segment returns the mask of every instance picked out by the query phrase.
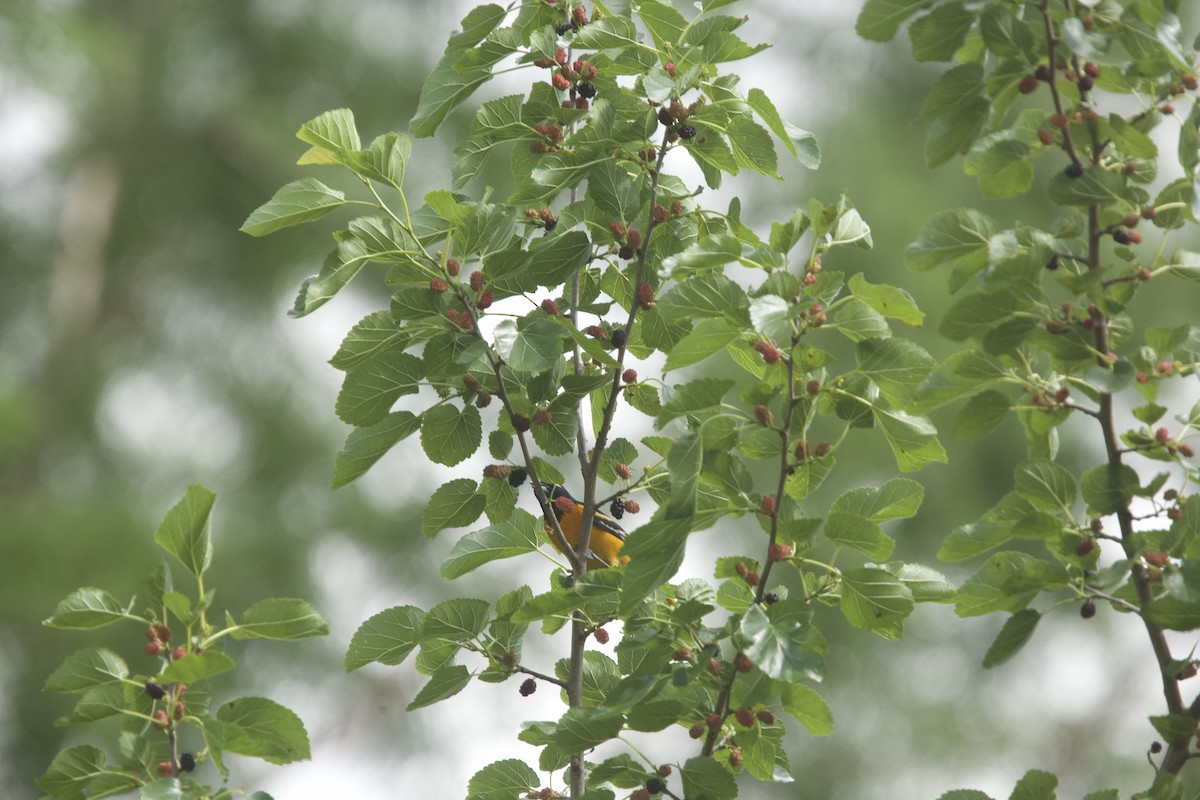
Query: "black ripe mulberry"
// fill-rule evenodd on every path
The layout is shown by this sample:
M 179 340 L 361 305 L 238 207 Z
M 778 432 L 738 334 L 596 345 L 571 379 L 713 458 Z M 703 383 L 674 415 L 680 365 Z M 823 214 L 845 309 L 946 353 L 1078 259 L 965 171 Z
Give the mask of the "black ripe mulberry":
M 624 504 L 619 500 L 613 500 L 609 508 L 610 515 L 616 519 L 621 519 L 624 515 L 625 511 Z
M 1067 166 L 1064 171 L 1067 177 L 1072 178 L 1078 178 L 1083 175 L 1084 170 L 1083 166 L 1078 162 L 1073 162 Z
M 696 130 L 692 125 L 686 124 L 681 124 L 676 130 L 680 138 L 686 140 L 694 138 L 696 135 Z
M 534 693 L 537 688 L 537 684 L 534 678 L 529 678 L 521 684 L 519 691 L 522 696 L 528 696 Z
M 577 85 L 576 89 L 579 96 L 589 99 L 595 97 L 597 90 L 595 85 L 590 82 L 582 82 Z
M 179 761 L 179 767 L 182 772 L 190 772 L 194 770 L 196 763 L 194 755 L 189 752 L 184 752 L 180 754 Z

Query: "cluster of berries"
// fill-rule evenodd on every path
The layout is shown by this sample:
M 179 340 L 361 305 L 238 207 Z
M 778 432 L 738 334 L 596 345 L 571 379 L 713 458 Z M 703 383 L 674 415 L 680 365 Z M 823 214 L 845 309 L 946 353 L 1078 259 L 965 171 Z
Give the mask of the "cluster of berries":
M 492 400 L 492 395 L 486 391 L 482 390 L 477 380 L 473 376 L 468 373 L 464 373 L 461 379 L 466 390 L 464 396 L 468 396 L 471 394 L 476 394 L 475 403 L 476 407 L 482 409 L 488 407 Z M 498 471 L 502 468 L 498 465 L 492 465 L 492 467 L 485 467 L 484 473 L 486 477 L 507 477 L 507 471 L 503 476 L 498 473 L 492 475 L 488 475 L 488 470 L 493 468 Z
M 525 218 L 535 225 L 539 225 L 547 231 L 553 231 L 558 223 L 558 217 L 547 206 L 540 209 L 530 207 L 525 209 L 524 214 Z M 558 126 L 554 125 L 550 129 L 558 129 Z M 540 126 L 534 125 L 535 129 Z
M 593 82 L 597 74 L 596 66 L 585 60 L 576 60 L 569 65 L 566 49 L 559 47 L 552 58 L 543 58 L 533 61 L 536 66 L 554 70 L 550 81 L 555 90 L 562 92 L 570 91 L 577 95 L 573 102 L 569 99 L 563 101 L 563 107 L 585 110 L 589 107 L 589 100 L 596 96 L 597 88 Z
M 1194 455 L 1194 451 L 1191 446 L 1172 437 L 1169 431 L 1166 427 L 1159 427 L 1155 432 L 1155 440 L 1164 447 L 1173 455 L 1178 454 L 1190 459 Z M 1180 512 L 1179 507 L 1175 505 L 1168 513 L 1168 517 L 1172 519 L 1178 519 Z M 1171 516 L 1172 511 L 1176 513 L 1176 516 Z
M 679 139 L 689 140 L 695 137 L 697 133 L 695 127 L 687 122 L 693 113 L 702 106 L 703 100 L 698 100 L 685 107 L 679 98 L 674 98 L 667 104 L 659 106 L 657 116 L 659 122 L 669 129 L 667 137 L 667 142 L 673 142 Z M 669 64 L 672 69 L 667 71 L 669 75 L 673 72 L 674 64 Z
M 1068 388 L 1064 386 L 1051 393 L 1049 393 L 1038 390 L 1032 391 L 1031 400 L 1033 406 L 1044 412 L 1049 412 L 1058 407 L 1064 406 L 1069 398 L 1070 392 Z
M 624 260 L 631 260 L 642 243 L 641 236 L 637 229 L 628 229 L 623 223 L 614 220 L 608 225 L 618 246 L 618 256 Z
M 806 461 L 815 458 L 820 458 L 826 455 L 831 450 L 831 445 L 827 442 L 823 441 L 817 444 L 815 448 L 811 447 L 806 440 L 798 440 L 794 449 L 794 455 L 798 461 Z

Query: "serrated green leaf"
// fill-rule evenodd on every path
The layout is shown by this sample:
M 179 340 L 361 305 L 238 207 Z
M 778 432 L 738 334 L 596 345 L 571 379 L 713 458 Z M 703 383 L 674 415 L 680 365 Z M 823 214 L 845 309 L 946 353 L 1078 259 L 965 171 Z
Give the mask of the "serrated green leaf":
M 430 705 L 453 696 L 460 692 L 469 682 L 472 676 L 468 669 L 461 665 L 452 665 L 438 670 L 421 689 L 413 700 L 407 705 L 405 710 L 410 712 Z
M 402 663 L 409 653 L 420 643 L 425 614 L 421 609 L 411 606 L 397 606 L 378 613 L 362 623 L 352 638 L 344 660 L 344 667 L 347 673 L 374 661 L 387 665 L 396 665 Z
M 275 702 L 263 697 L 244 697 L 226 702 L 218 709 L 216 717 L 223 724 L 225 736 L 224 751 L 261 758 L 271 764 L 286 764 L 311 758 L 308 736 L 302 721 L 294 712 Z
M 335 405 L 335 412 L 342 421 L 359 427 L 376 425 L 387 416 L 392 406 L 399 397 L 417 392 L 424 376 L 422 361 L 414 355 L 397 351 L 387 351 L 377 358 L 347 372 Z
M 195 575 L 201 575 L 211 562 L 212 550 L 208 527 L 208 520 L 216 495 L 205 487 L 193 483 L 186 491 L 184 496 L 168 512 L 159 526 L 154 536 L 156 543 L 175 556 Z
M 271 598 L 256 602 L 244 611 L 242 617 L 231 636 L 236 639 L 262 638 L 276 640 L 296 640 L 328 634 L 328 624 L 310 603 L 304 600 L 288 598 Z
M 235 665 L 233 659 L 219 651 L 210 650 L 198 654 L 193 652 L 172 661 L 170 665 L 157 676 L 157 680 L 164 684 L 176 682 L 189 684 L 208 679 L 233 669 Z
M 1035 609 L 1023 609 L 1010 616 L 983 658 L 982 666 L 989 669 L 1008 661 L 1027 643 L 1032 636 L 1041 616 Z
M 350 433 L 342 449 L 336 458 L 331 488 L 338 488 L 352 482 L 362 475 L 396 444 L 418 430 L 422 419 L 408 411 L 397 411 L 389 414 L 373 425 L 357 428 Z
M 449 481 L 435 490 L 426 506 L 422 515 L 421 529 L 425 536 L 432 537 L 442 530 L 448 528 L 459 528 L 471 524 L 484 512 L 485 498 L 477 493 L 478 485 L 471 479 L 461 478 Z
M 91 587 L 84 587 L 76 590 L 59 602 L 51 616 L 41 623 L 51 628 L 84 630 L 101 627 L 123 619 L 141 620 L 141 618 L 128 614 L 113 596 L 104 590 Z
M 94 687 L 111 683 L 124 679 L 128 676 L 129 670 L 123 659 L 114 652 L 106 648 L 88 648 L 74 653 L 58 666 L 46 681 L 43 690 L 49 692 L 73 693 L 86 691 Z
M 785 710 L 799 721 L 811 735 L 826 736 L 833 732 L 834 722 L 832 713 L 827 703 L 816 691 L 802 684 L 786 684 L 781 691 L 781 701 Z
M 542 540 L 542 520 L 521 509 L 515 509 L 508 520 L 461 537 L 455 544 L 449 556 L 442 564 L 441 576 L 452 580 L 491 561 L 517 556 L 537 550 Z
M 345 195 L 312 178 L 304 178 L 287 184 L 277 191 L 271 199 L 251 213 L 239 230 L 254 236 L 262 236 L 278 230 L 318 219 L 346 203 Z
M 452 405 L 444 404 L 432 408 L 424 413 L 421 428 L 421 441 L 423 450 L 433 462 L 453 467 L 476 452 L 482 442 L 482 420 L 478 411 L 474 406 L 468 405 L 460 409 Z

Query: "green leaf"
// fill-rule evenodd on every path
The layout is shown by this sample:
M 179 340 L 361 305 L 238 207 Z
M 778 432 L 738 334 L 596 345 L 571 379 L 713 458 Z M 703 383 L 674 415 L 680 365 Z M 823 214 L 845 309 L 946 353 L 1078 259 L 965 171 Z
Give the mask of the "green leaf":
M 391 132 L 378 136 L 368 148 L 349 154 L 346 162 L 357 174 L 390 185 L 400 191 L 412 147 L 412 140 L 407 134 Z
M 715 318 L 701 321 L 670 350 L 663 368 L 665 372 L 694 365 L 723 350 L 730 344 L 741 337 L 742 328 L 736 323 L 725 318 Z
M 344 660 L 344 667 L 347 673 L 374 661 L 387 665 L 396 665 L 402 663 L 408 655 L 421 642 L 421 632 L 424 622 L 425 612 L 413 606 L 397 606 L 376 614 L 362 624 L 353 636 Z
M 329 634 L 328 624 L 309 602 L 303 600 L 287 598 L 269 598 L 255 603 L 245 610 L 240 621 L 230 634 L 235 639 L 262 638 L 276 640 L 296 640 Z
M 1173 596 L 1166 595 L 1153 600 L 1145 607 L 1144 616 L 1146 620 L 1168 629 L 1179 631 L 1189 631 L 1200 628 L 1200 602 L 1185 601 Z
M 912 592 L 903 582 L 884 569 L 873 567 L 863 567 L 844 571 L 842 575 L 841 610 L 849 622 L 860 629 L 873 631 L 887 638 L 895 639 L 899 637 L 898 625 L 912 610 L 914 604 Z
M 1186 746 L 1197 731 L 1198 720 L 1194 717 L 1184 714 L 1170 714 L 1158 716 L 1150 716 L 1149 720 L 1159 734 L 1168 745 Z
M 482 421 L 478 411 L 473 405 L 464 406 L 461 410 L 452 405 L 444 404 L 432 408 L 424 413 L 421 431 L 421 443 L 426 454 L 433 462 L 453 467 L 476 452 L 482 442 Z
M 548 288 L 554 288 L 565 282 L 587 263 L 592 254 L 592 245 L 586 234 L 581 231 L 572 231 L 543 241 L 544 243 L 530 250 L 530 260 L 526 268 L 537 283 Z
M 997 611 L 1015 612 L 1026 607 L 1039 592 L 1056 590 L 1067 586 L 1067 572 L 1061 564 L 1034 558 L 1024 553 L 1006 551 L 990 555 L 975 573 L 960 587 L 956 601 L 956 613 L 961 617 L 976 616 Z
M 1012 400 L 1006 395 L 994 390 L 987 390 L 972 396 L 963 407 L 954 421 L 950 432 L 956 437 L 967 440 L 976 439 L 991 431 L 1006 418 L 1011 409 Z
M 924 490 L 921 484 L 909 479 L 896 478 L 888 481 L 878 488 L 862 487 L 849 490 L 836 499 L 831 507 L 831 511 L 858 515 L 874 522 L 882 522 L 887 520 L 912 517 L 917 513 L 924 497 Z
M 389 414 L 373 425 L 357 428 L 350 433 L 342 449 L 336 458 L 331 488 L 338 488 L 352 482 L 362 475 L 396 444 L 420 428 L 421 418 L 408 411 L 397 411 Z
M 478 635 L 484 628 L 488 620 L 488 603 L 482 600 L 465 598 L 455 598 L 438 604 L 429 611 L 425 618 L 421 634 L 422 642 L 441 640 L 453 642 L 464 642 Z
M 193 483 L 186 491 L 184 496 L 168 512 L 159 526 L 154 536 L 155 542 L 168 552 L 175 556 L 195 575 L 201 575 L 211 562 L 212 552 L 208 529 L 208 520 L 216 495 L 205 487 Z
M 781 691 L 781 700 L 784 710 L 797 719 L 811 735 L 826 736 L 833 732 L 834 722 L 832 713 L 828 705 L 816 691 L 805 685 L 799 684 L 786 684 Z
M 570 454 L 575 444 L 579 421 L 573 401 L 563 395 L 548 407 L 549 417 L 545 422 L 534 424 L 530 431 L 535 442 L 546 454 L 556 456 Z
M 1030 145 L 1022 141 L 1010 139 L 1000 139 L 993 142 L 976 157 L 974 150 L 968 160 L 971 169 L 978 180 L 982 196 L 988 198 L 1009 198 L 1028 191 L 1033 184 L 1034 168 L 1029 158 L 1031 150 Z
M 416 696 L 406 707 L 406 711 L 412 711 L 435 703 L 453 696 L 460 692 L 469 682 L 472 676 L 468 669 L 461 665 L 452 665 L 438 670 L 421 689 Z
M 877 425 L 889 443 L 901 471 L 909 472 L 918 470 L 929 463 L 946 463 L 947 456 L 938 439 L 936 430 L 927 418 L 909 415 L 902 412 L 885 410 L 873 405 L 872 410 Z
M 121 684 L 110 683 L 100 686 L 94 687 L 85 692 L 76 704 L 66 721 L 73 724 L 80 724 L 105 719 L 124 712 L 128 705 L 125 696 L 124 688 Z
M 261 758 L 269 763 L 281 765 L 311 758 L 308 736 L 302 721 L 294 712 L 275 702 L 263 697 L 244 697 L 226 702 L 218 709 L 216 717 L 223 724 L 225 736 L 224 749 L 228 752 Z
M 1001 57 L 1027 59 L 1029 52 L 1033 47 L 1033 38 L 1029 27 L 1015 16 L 1012 12 L 1003 6 L 990 5 L 985 8 L 980 20 L 980 31 L 987 49 Z
M 911 295 L 905 290 L 885 284 L 871 284 L 859 273 L 851 277 L 847 283 L 850 292 L 861 301 L 886 318 L 895 319 L 903 323 L 917 327 L 922 326 L 925 315 L 917 307 Z
M 1100 465 L 1087 470 L 1081 477 L 1081 487 L 1083 496 L 1090 510 L 1098 515 L 1112 514 L 1128 507 L 1139 487 L 1139 481 L 1136 471 L 1127 465 L 1122 464 L 1114 468 L 1108 465 Z
M 485 63 L 474 63 L 461 73 L 457 67 L 465 54 L 481 42 L 502 22 L 506 14 L 503 8 L 493 3 L 474 8 L 462 21 L 462 31 L 451 37 L 442 58 L 423 84 L 416 113 L 410 125 L 411 133 L 419 138 L 432 136 L 450 111 L 492 77 L 489 63 L 500 59 L 495 57 L 479 59 Z
M 963 561 L 976 556 L 1007 542 L 1013 538 L 1011 524 L 998 524 L 983 521 L 960 526 L 952 531 L 943 542 L 937 554 L 937 559 L 949 562 Z
M 669 320 L 689 320 L 696 317 L 707 318 L 717 318 L 724 317 L 737 323 L 749 322 L 749 301 L 743 289 L 729 278 L 718 272 L 695 274 L 675 285 L 657 299 L 657 309 L 660 315 Z
M 348 370 L 371 360 L 380 354 L 396 346 L 403 350 L 408 335 L 401 329 L 392 313 L 386 310 L 381 310 L 369 314 L 353 327 L 343 341 L 338 351 L 328 363 L 340 370 Z
M 795 683 L 801 680 L 817 677 L 819 673 L 814 670 L 813 654 L 806 649 L 803 626 L 794 619 L 771 620 L 756 603 L 746 610 L 739 625 L 739 634 L 746 641 L 743 649 L 746 655 L 768 677 L 788 683 Z
M 606 16 L 584 26 L 575 36 L 573 43 L 576 47 L 598 50 L 605 50 L 639 44 L 639 36 L 635 25 L 631 19 L 620 16 Z
M 614 221 L 631 222 L 641 205 L 641 193 L 638 186 L 627 172 L 613 160 L 605 160 L 593 167 L 588 173 L 588 183 L 586 196 L 594 202 L 599 210 L 611 216 Z
M 1055 204 L 1073 206 L 1086 206 L 1094 204 L 1120 203 L 1124 190 L 1124 181 L 1120 175 L 1095 165 L 1088 165 L 1083 174 L 1076 178 L 1071 178 L 1064 172 L 1057 173 L 1047 184 L 1050 198 Z
M 657 420 L 658 428 L 681 416 L 704 416 L 718 408 L 724 395 L 735 385 L 735 381 L 726 379 L 702 378 L 674 387 L 674 391 L 665 402 Z
M 895 541 L 890 537 L 875 523 L 857 514 L 836 511 L 832 511 L 827 518 L 824 530 L 826 537 L 838 544 L 853 548 L 863 553 L 876 562 L 885 561 L 891 554 L 895 546 Z
M 866 339 L 857 343 L 855 353 L 859 371 L 872 380 L 886 399 L 898 405 L 913 396 L 918 388 L 936 366 L 934 359 L 920 346 L 906 339 L 889 338 L 885 339 Z
M 583 752 L 619 735 L 624 723 L 624 716 L 613 711 L 594 708 L 579 707 L 570 709 L 558 720 L 555 738 L 555 744 L 567 752 Z
M 960 2 L 952 2 L 936 7 L 932 12 L 913 21 L 909 28 L 909 35 L 914 59 L 919 62 L 940 61 L 950 61 L 965 39 L 976 18 L 976 14 L 969 10 Z
M 959 208 L 945 210 L 934 216 L 922 230 L 916 242 L 906 248 L 905 259 L 907 267 L 920 271 L 927 271 L 940 266 L 976 269 L 981 269 L 987 264 L 989 241 L 996 232 L 996 225 L 989 217 L 973 209 Z
M 374 426 L 387 416 L 392 406 L 399 397 L 417 392 L 424 374 L 422 360 L 413 355 L 393 350 L 384 353 L 379 357 L 347 372 L 335 405 L 335 412 L 342 421 L 355 426 Z
M 815 137 L 810 133 L 795 127 L 783 121 L 774 105 L 767 95 L 761 89 L 751 88 L 747 96 L 747 102 L 771 131 L 806 168 L 815 169 L 819 168 L 821 155 Z
M 901 580 L 912 591 L 914 602 L 935 602 L 942 603 L 953 602 L 956 590 L 946 577 L 937 571 L 922 565 L 897 562 L 890 562 L 882 566 Z
M 121 607 L 117 600 L 104 590 L 90 587 L 84 587 L 74 591 L 67 597 L 58 603 L 52 615 L 41 623 L 51 628 L 84 630 L 101 627 L 123 619 L 141 620 L 141 618 L 131 615 Z
M 461 478 L 447 482 L 435 490 L 424 510 L 421 525 L 422 533 L 428 537 L 432 537 L 442 530 L 448 528 L 459 528 L 473 523 L 484 512 L 485 498 L 477 493 L 478 485 L 471 479 Z
M 219 651 L 210 650 L 200 654 L 190 653 L 174 661 L 156 677 L 159 682 L 165 684 L 175 682 L 189 684 L 208 679 L 233 669 L 235 665 L 233 659 Z
M 1040 461 L 1022 465 L 1016 469 L 1014 475 L 1014 485 L 1018 494 L 1036 508 L 1052 512 L 1062 512 L 1069 515 L 1078 493 L 1076 481 L 1073 474 L 1065 468 L 1053 462 L 1047 461 Z
M 1056 800 L 1055 790 L 1058 784 L 1058 779 L 1050 773 L 1038 770 L 1029 770 L 1018 782 L 1008 800 Z
M 890 41 L 896 34 L 901 24 L 919 10 L 930 4 L 930 0 L 867 0 L 857 19 L 855 30 L 862 38 L 878 42 Z
M 689 272 L 705 271 L 720 268 L 739 259 L 742 252 L 741 240 L 726 234 L 713 234 L 702 238 L 689 246 L 681 252 L 664 259 L 663 268 L 672 274 L 677 280 L 681 280 Z
M 688 431 L 675 438 L 668 455 L 667 462 L 670 487 L 670 499 L 665 508 L 666 516 L 671 519 L 681 519 L 690 517 L 695 513 L 703 458 L 703 445 L 701 436 L 696 431 Z
M 339 155 L 345 152 L 360 149 L 360 140 L 356 129 L 353 111 L 344 108 L 327 111 L 304 124 L 296 134 L 297 138 L 304 142 Z
M 441 576 L 448 579 L 454 579 L 492 561 L 517 556 L 537 550 L 541 542 L 542 520 L 521 509 L 515 509 L 508 520 L 466 535 L 456 542 L 449 556 L 442 564 Z
M 1024 609 L 1010 616 L 983 658 L 982 666 L 989 669 L 1006 662 L 1022 649 L 1032 636 L 1041 616 L 1035 609 Z
M 475 773 L 468 782 L 467 793 L 467 800 L 498 800 L 516 797 L 540 786 L 541 782 L 539 775 L 520 759 L 505 759 L 492 763 Z
M 626 569 L 621 589 L 620 613 L 625 614 L 638 606 L 641 601 L 674 575 L 682 564 L 687 536 L 690 531 L 690 519 L 654 519 L 639 528 L 636 534 L 628 539 L 622 551 L 631 559 Z
M 277 191 L 269 201 L 253 211 L 243 224 L 240 230 L 253 236 L 262 236 L 284 228 L 316 220 L 346 203 L 344 193 L 333 189 L 312 178 L 305 178 L 287 184 Z
M 45 683 L 43 690 L 50 692 L 72 693 L 85 691 L 94 687 L 116 682 L 128 677 L 129 673 L 127 665 L 116 653 L 106 648 L 88 648 L 74 653 L 55 669 Z
M 777 172 L 777 158 L 771 138 L 768 132 L 747 116 L 737 116 L 731 119 L 726 132 L 735 161 L 739 166 L 753 170 L 767 176 L 781 179 Z
M 696 756 L 687 760 L 680 769 L 680 774 L 683 785 L 683 791 L 686 798 L 704 798 L 708 800 L 733 800 L 738 794 L 733 774 L 721 764 L 706 756 Z
M 104 753 L 97 748 L 85 745 L 81 745 L 64 749 L 56 755 L 44 773 L 35 780 L 36 787 L 54 797 L 75 798 L 85 798 L 83 787 L 93 778 L 103 773 L 106 759 Z

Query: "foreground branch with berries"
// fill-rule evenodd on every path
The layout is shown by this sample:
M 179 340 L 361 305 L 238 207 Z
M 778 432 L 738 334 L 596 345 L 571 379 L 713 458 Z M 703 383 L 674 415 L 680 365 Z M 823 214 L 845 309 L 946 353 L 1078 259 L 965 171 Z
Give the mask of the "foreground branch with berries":
M 729 2 L 703 2 L 691 19 L 666 3 L 618 4 L 528 0 L 509 10 L 488 3 L 468 13 L 424 87 L 409 134 L 426 138 L 502 64 L 531 78 L 529 91 L 484 102 L 454 153 L 451 188 L 411 195 L 404 179 L 414 140 L 404 133 L 385 133 L 364 147 L 350 110 L 330 111 L 303 125 L 297 136 L 310 146 L 300 164 L 348 168 L 363 185 L 354 199 L 310 177 L 290 183 L 249 217 L 242 229 L 259 236 L 343 209 L 369 208 L 339 231 L 320 272 L 303 283 L 292 314 L 313 313 L 373 263 L 393 292 L 391 304 L 355 325 L 330 363 L 346 373 L 335 412 L 354 428 L 334 467 L 334 486 L 351 482 L 414 434 L 430 462 L 455 468 L 486 446 L 491 460 L 480 480 L 457 475 L 432 493 L 421 522 L 425 536 L 488 522 L 453 542 L 441 573 L 454 580 L 501 559 L 542 554 L 556 565 L 547 591 L 521 586 L 494 600 L 456 598 L 427 610 L 402 604 L 370 618 L 353 637 L 344 665 L 399 664 L 411 656 L 428 681 L 408 706 L 412 710 L 453 697 L 472 680 L 499 683 L 516 677 L 525 697 L 547 682 L 561 689 L 566 708 L 558 719 L 525 723 L 518 739 L 539 749 L 535 765 L 511 758 L 485 767 L 468 783 L 468 795 L 613 797 L 614 787 L 637 796 L 733 798 L 739 774 L 766 781 L 789 780 L 782 711 L 819 736 L 832 731 L 832 713 L 810 684 L 821 679 L 829 653 L 816 622 L 831 605 L 855 627 L 895 640 L 917 601 L 948 602 L 954 589 L 932 569 L 891 560 L 895 543 L 880 524 L 916 514 L 924 493 L 914 480 L 896 479 L 820 502 L 811 499 L 835 467 L 838 449 L 849 436 L 881 436 L 904 472 L 946 459 L 930 420 L 905 410 L 934 360 L 914 342 L 892 336 L 890 321 L 920 326 L 923 316 L 906 292 L 828 269 L 843 248 L 870 248 L 870 230 L 850 201 L 810 202 L 761 236 L 742 222 L 738 199 L 721 211 L 702 206 L 703 193 L 744 170 L 777 178 L 777 142 L 808 168 L 821 158 L 812 135 L 785 122 L 770 99 L 722 68 L 760 51 L 735 33 L 745 19 L 712 12 Z M 732 551 L 718 559 L 709 580 L 673 582 L 690 537 L 731 519 L 757 556 Z M 597 524 L 630 523 L 648 497 L 655 511 L 629 535 L 612 567 L 588 569 Z M 620 738 L 623 731 L 657 732 L 679 726 L 699 740 L 693 750 L 647 758 Z M 556 665 L 530 664 L 522 645 L 533 622 L 548 636 L 564 630 L 569 646 Z M 691 161 L 705 183 L 691 186 L 668 170 Z M 743 285 L 725 274 L 735 264 L 757 276 Z M 479 176 L 507 191 L 469 193 Z M 825 348 L 848 341 L 853 358 L 837 359 Z M 751 462 L 770 465 L 763 490 Z M 570 486 L 579 502 L 551 487 Z
M 985 197 L 1009 198 L 1036 188 L 1047 193 L 1059 216 L 1005 229 L 976 209 L 950 209 L 933 218 L 908 250 L 908 266 L 918 270 L 949 269 L 948 287 L 959 296 L 940 323 L 944 336 L 973 346 L 944 364 L 917 392 L 918 405 L 926 409 L 966 397 L 954 428 L 969 438 L 979 437 L 1014 414 L 1024 431 L 1028 460 L 1016 470 L 1011 491 L 978 521 L 950 532 L 938 556 L 954 562 L 988 553 L 986 561 L 959 591 L 955 606 L 960 617 L 1002 612 L 1011 615 L 982 662 L 989 668 L 1011 659 L 1029 640 L 1043 614 L 1032 606 L 1041 594 L 1071 597 L 1085 620 L 1106 606 L 1134 615 L 1144 630 L 1161 681 L 1164 704 L 1149 720 L 1164 742 L 1147 743 L 1149 797 L 1179 796 L 1184 788 L 1178 773 L 1199 752 L 1200 694 L 1188 701 L 1181 682 L 1197 672 L 1193 653 L 1172 651 L 1166 632 L 1199 629 L 1200 499 L 1192 489 L 1200 476 L 1192 443 L 1200 426 L 1200 403 L 1194 403 L 1200 331 L 1193 318 L 1166 321 L 1143 297 L 1148 284 L 1174 280 L 1173 292 L 1194 290 L 1200 254 L 1181 248 L 1168 255 L 1168 243 L 1196 224 L 1200 159 L 1200 105 L 1196 100 L 1197 43 L 1184 43 L 1177 2 L 989 3 L 970 10 L 957 3 L 910 4 L 906 14 L 892 15 L 887 0 L 868 0 L 857 23 L 860 34 L 875 40 L 892 39 L 904 17 L 923 10 L 910 26 L 914 54 L 921 60 L 958 61 L 936 82 L 924 109 L 931 124 L 924 155 L 932 167 L 965 152 L 965 167 Z M 1091 459 L 1091 467 L 1075 472 L 1058 461 L 1060 427 L 1073 415 L 1085 416 L 1096 447 L 1070 460 Z M 1174 154 L 1161 153 L 1155 131 L 1164 125 L 1179 137 Z M 1046 555 L 998 549 L 1015 540 L 1041 542 Z M 1052 788 L 1057 780 L 1045 773 L 1030 773 L 1022 783 Z M 1035 158 L 1055 173 L 1043 185 L 1035 181 Z M 1157 173 L 1183 173 L 1150 195 Z M 954 17 L 953 35 L 941 24 Z
M 85 586 L 64 599 L 42 624 L 55 629 L 89 630 L 130 622 L 145 631 L 143 666 L 134 670 L 118 651 L 130 648 L 131 638 L 115 649 L 100 646 L 81 650 L 68 657 L 46 681 L 45 691 L 80 695 L 66 723 L 81 725 L 114 718 L 120 721 L 117 756 L 88 743 L 63 749 L 36 783 L 40 790 L 52 798 L 106 797 L 138 792 L 139 796 L 228 800 L 237 794 L 224 786 L 230 776 L 224 757 L 233 754 L 259 758 L 273 764 L 286 764 L 310 758 L 309 739 L 303 723 L 293 711 L 265 697 L 238 697 L 211 708 L 210 680 L 235 668 L 235 661 L 222 650 L 226 640 L 265 639 L 292 641 L 328 634 L 328 624 L 305 600 L 275 597 L 254 603 L 236 619 L 227 613 L 224 626 L 212 623 L 208 616 L 213 593 L 204 582 L 214 552 L 207 521 L 216 496 L 202 487 L 193 485 L 164 519 L 154 536 L 156 544 L 186 567 L 196 584 L 194 599 L 175 587 L 170 569 L 164 564 L 149 577 L 144 594 L 123 604 L 107 591 Z

